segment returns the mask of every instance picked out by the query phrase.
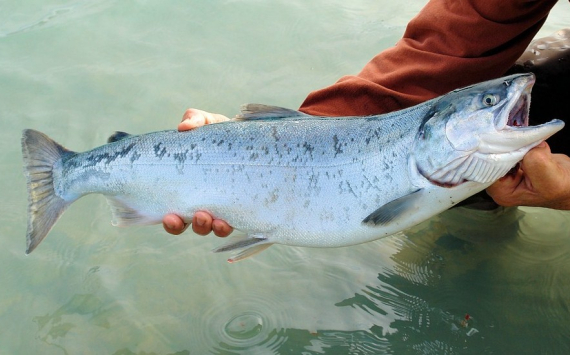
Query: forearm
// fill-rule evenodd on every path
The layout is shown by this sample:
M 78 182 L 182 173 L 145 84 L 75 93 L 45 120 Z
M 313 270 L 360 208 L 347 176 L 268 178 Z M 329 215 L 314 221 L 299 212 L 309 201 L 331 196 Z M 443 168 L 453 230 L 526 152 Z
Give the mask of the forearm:
M 379 114 L 409 107 L 458 88 L 500 76 L 510 67 L 523 52 L 543 24 L 556 0 L 534 0 L 530 1 L 504 0 L 481 1 L 473 0 L 431 0 L 409 24 L 402 39 L 393 47 L 384 51 L 372 59 L 358 75 L 344 77 L 331 86 L 311 93 L 299 109 L 309 114 L 329 116 Z

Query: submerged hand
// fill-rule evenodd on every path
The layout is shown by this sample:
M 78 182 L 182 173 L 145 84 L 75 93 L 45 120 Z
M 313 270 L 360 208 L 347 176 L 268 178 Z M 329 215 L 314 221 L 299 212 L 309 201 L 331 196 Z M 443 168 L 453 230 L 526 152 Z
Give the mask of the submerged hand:
M 547 143 L 543 142 L 526 154 L 516 174 L 505 176 L 487 189 L 487 193 L 500 205 L 507 206 L 526 206 L 543 207 L 562 210 L 570 210 L 570 157 L 562 154 L 552 154 Z
M 213 218 L 209 213 L 201 211 L 196 213 L 192 220 L 192 228 L 195 233 L 202 235 L 206 235 L 212 231 L 219 237 L 226 237 L 234 230 L 225 221 Z M 226 121 L 230 119 L 225 116 L 220 114 L 215 114 L 200 110 L 189 108 L 184 114 L 181 122 L 178 126 L 178 131 L 184 131 L 199 127 L 208 124 Z M 188 226 L 181 217 L 174 214 L 168 214 L 163 219 L 163 228 L 169 233 L 177 235 L 185 231 Z

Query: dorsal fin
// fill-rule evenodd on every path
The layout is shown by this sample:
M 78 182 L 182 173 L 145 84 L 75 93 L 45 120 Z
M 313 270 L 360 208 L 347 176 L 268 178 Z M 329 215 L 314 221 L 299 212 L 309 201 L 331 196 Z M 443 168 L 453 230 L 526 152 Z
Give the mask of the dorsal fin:
M 114 133 L 108 138 L 107 143 L 111 143 L 119 141 L 132 135 L 130 134 L 125 132 L 119 131 L 117 131 Z
M 268 120 L 288 118 L 293 118 L 297 119 L 305 117 L 306 118 L 313 117 L 299 111 L 281 107 L 265 105 L 261 104 L 246 104 L 241 106 L 241 113 L 234 118 L 237 120 Z

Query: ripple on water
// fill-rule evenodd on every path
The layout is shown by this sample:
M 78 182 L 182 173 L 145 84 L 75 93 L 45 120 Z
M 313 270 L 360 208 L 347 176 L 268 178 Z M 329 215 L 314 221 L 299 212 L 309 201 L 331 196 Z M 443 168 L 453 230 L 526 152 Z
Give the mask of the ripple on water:
M 79 0 L 69 2 L 64 5 L 48 5 L 31 7 L 24 4 L 21 8 L 12 9 L 16 20 L 12 19 L 0 27 L 0 38 L 34 30 L 40 28 L 65 22 L 78 17 L 86 16 L 94 12 L 103 10 L 112 4 L 113 0 L 102 0 L 94 1 Z
M 201 341 L 206 342 L 205 346 L 211 353 L 227 353 L 268 354 L 277 353 L 281 345 L 287 340 L 286 332 L 284 325 L 290 323 L 285 307 L 280 300 L 276 298 L 274 294 L 266 296 L 257 294 L 248 294 L 241 297 L 233 295 L 230 299 L 221 299 L 210 304 L 209 308 L 202 313 L 196 325 L 201 331 Z

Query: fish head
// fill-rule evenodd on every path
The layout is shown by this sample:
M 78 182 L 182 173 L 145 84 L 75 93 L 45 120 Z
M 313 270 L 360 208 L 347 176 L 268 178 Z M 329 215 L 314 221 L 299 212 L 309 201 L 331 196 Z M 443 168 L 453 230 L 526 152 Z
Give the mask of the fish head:
M 453 91 L 434 100 L 433 105 L 418 131 L 411 156 L 415 163 L 419 173 L 433 183 L 444 186 L 454 186 L 466 181 L 473 181 L 485 184 L 490 184 L 503 176 L 519 162 L 528 151 L 564 127 L 564 122 L 556 119 L 538 126 L 528 126 L 531 90 L 535 81 L 534 74 L 529 74 L 517 74 L 477 84 Z

